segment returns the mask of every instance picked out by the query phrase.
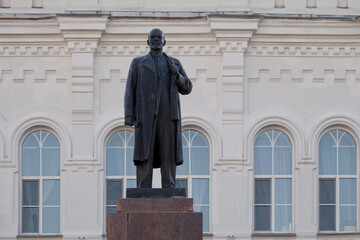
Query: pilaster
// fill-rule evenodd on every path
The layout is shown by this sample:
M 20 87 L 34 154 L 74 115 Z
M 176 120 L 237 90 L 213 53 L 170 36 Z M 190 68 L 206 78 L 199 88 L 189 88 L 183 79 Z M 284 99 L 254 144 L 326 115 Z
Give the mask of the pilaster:
M 245 19 L 223 18 L 210 18 L 210 22 L 211 30 L 215 33 L 220 49 L 222 56 L 222 127 L 223 131 L 222 138 L 222 161 L 244 161 L 243 130 L 244 91 L 244 54 L 247 48 L 250 39 L 258 26 L 258 19 Z
M 71 118 L 72 124 L 73 146 L 72 161 L 81 163 L 94 160 L 94 132 L 93 128 L 94 94 L 94 55 L 103 32 L 106 28 L 107 17 L 89 18 L 85 18 L 60 17 L 58 19 L 61 31 L 67 43 L 72 58 L 71 89 Z

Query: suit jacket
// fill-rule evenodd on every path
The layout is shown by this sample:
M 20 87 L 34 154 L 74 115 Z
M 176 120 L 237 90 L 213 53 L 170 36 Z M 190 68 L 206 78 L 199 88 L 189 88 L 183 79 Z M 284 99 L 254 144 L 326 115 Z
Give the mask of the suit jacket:
M 157 104 L 159 104 L 161 85 L 158 81 L 160 81 L 157 75 L 154 61 L 150 53 L 145 56 L 134 58 L 131 64 L 128 75 L 124 99 L 125 118 L 131 117 L 134 121 L 135 131 L 134 162 L 140 162 L 145 161 L 149 158 L 150 144 L 154 117 L 156 114 Z M 175 65 L 179 70 L 179 74 L 176 78 L 175 74 L 171 74 L 170 87 L 170 93 L 171 119 L 177 122 L 176 141 L 176 164 L 179 165 L 183 163 L 182 148 L 181 117 L 181 112 L 179 94 L 189 94 L 192 89 L 192 84 L 185 72 L 179 60 L 168 56 L 164 53 L 165 57 L 168 61 L 170 66 Z

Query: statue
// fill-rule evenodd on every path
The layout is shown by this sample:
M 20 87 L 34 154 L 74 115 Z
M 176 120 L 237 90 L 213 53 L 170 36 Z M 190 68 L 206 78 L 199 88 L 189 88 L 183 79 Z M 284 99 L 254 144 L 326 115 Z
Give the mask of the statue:
M 124 100 L 125 120 L 125 125 L 135 126 L 135 143 L 133 160 L 136 167 L 137 188 L 152 188 L 152 176 L 153 168 L 161 168 L 161 176 L 162 188 L 175 188 L 176 184 L 176 166 L 183 164 L 182 147 L 181 114 L 180 107 L 179 93 L 184 95 L 190 93 L 192 89 L 192 84 L 185 72 L 179 60 L 167 55 L 163 52 L 163 47 L 166 44 L 164 32 L 156 27 L 149 32 L 147 43 L 150 47 L 150 51 L 147 55 L 139 57 L 133 59 L 130 67 L 127 81 Z

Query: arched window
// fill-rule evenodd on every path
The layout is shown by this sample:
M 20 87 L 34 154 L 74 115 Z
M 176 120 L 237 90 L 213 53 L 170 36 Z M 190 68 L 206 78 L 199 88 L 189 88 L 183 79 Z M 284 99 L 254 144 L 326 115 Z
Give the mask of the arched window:
M 38 130 L 27 135 L 22 144 L 21 165 L 21 176 L 22 180 L 21 195 L 21 233 L 53 234 L 60 233 L 60 145 L 56 136 L 52 133 L 46 130 Z
M 254 231 L 261 232 L 294 232 L 293 226 L 292 173 L 292 144 L 288 136 L 282 131 L 275 129 L 270 129 L 262 132 L 256 138 L 254 146 L 254 174 L 255 178 L 254 185 Z
M 183 151 L 184 163 L 177 167 L 177 187 L 186 188 L 188 197 L 193 199 L 194 211 L 203 213 L 203 232 L 210 232 L 210 170 L 209 147 L 208 139 L 199 131 L 188 129 L 190 130 L 184 130 L 182 134 Z
M 133 162 L 134 140 L 134 132 L 131 130 L 126 130 L 122 129 L 112 134 L 108 140 L 106 144 L 106 212 L 116 212 L 117 199 L 125 196 L 126 188 L 136 188 L 136 169 Z
M 319 144 L 319 231 L 356 232 L 357 230 L 357 160 L 356 143 L 351 134 L 344 130 L 340 129 L 334 129 L 325 133 L 322 137 Z

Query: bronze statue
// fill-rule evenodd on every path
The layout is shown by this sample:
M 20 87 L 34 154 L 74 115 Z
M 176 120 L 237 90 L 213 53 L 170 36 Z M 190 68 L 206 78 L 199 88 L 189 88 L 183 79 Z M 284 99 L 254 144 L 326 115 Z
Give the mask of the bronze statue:
M 152 188 L 152 176 L 153 168 L 161 168 L 162 188 L 175 188 L 176 182 L 176 166 L 183 164 L 182 147 L 181 116 L 179 94 L 189 94 L 192 89 L 192 84 L 185 72 L 179 60 L 163 53 L 163 47 L 166 44 L 164 32 L 156 27 L 149 32 L 147 43 L 150 48 L 150 52 L 145 56 L 134 58 L 130 66 L 125 93 L 125 125 L 135 126 L 135 139 L 134 156 L 133 161 L 136 166 L 137 182 L 137 188 Z

